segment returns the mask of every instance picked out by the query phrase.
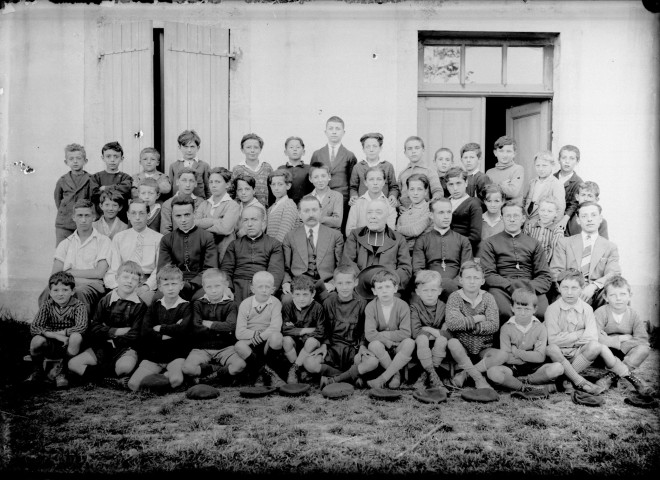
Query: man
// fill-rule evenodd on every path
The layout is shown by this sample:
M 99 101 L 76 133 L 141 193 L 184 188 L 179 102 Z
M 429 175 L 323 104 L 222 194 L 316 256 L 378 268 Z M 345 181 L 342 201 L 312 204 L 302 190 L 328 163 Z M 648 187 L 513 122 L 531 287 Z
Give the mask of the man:
M 540 243 L 522 232 L 522 226 L 525 220 L 522 205 L 508 200 L 502 207 L 502 217 L 504 221 L 504 231 L 485 240 L 481 245 L 480 259 L 485 275 L 485 284 L 488 290 L 495 298 L 499 310 L 500 320 L 500 325 L 508 321 L 513 314 L 511 295 L 518 285 L 517 280 L 529 280 L 537 295 L 538 301 L 536 316 L 541 321 L 548 305 L 546 294 L 551 286 L 551 276 L 544 251 Z
M 176 266 L 183 272 L 184 280 L 184 287 L 179 295 L 186 300 L 193 300 L 204 295 L 201 278 L 203 271 L 209 268 L 216 268 L 218 263 L 217 256 L 217 250 L 212 234 L 194 225 L 194 200 L 188 196 L 175 196 L 172 200 L 172 217 L 176 228 L 171 232 L 164 235 L 160 242 L 158 264 L 159 269 L 166 265 L 171 264 Z M 155 294 L 154 299 L 162 297 L 162 293 Z
M 317 197 L 306 195 L 300 201 L 298 206 L 300 215 L 303 225 L 286 234 L 282 244 L 284 256 L 285 273 L 282 290 L 285 295 L 291 295 L 291 282 L 293 278 L 304 274 L 316 281 L 316 300 L 322 302 L 334 289 L 333 280 L 333 273 L 335 269 L 341 262 L 344 243 L 342 234 L 338 231 L 320 224 L 321 214 L 321 204 Z

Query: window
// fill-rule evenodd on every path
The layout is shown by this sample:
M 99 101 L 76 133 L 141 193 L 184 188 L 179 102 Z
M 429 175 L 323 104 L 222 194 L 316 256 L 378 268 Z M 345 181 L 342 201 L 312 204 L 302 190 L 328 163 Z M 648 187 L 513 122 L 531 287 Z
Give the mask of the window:
M 472 32 L 419 32 L 419 93 L 462 94 L 468 93 L 496 95 L 522 94 L 552 96 L 552 73 L 554 44 L 557 34 L 487 34 Z

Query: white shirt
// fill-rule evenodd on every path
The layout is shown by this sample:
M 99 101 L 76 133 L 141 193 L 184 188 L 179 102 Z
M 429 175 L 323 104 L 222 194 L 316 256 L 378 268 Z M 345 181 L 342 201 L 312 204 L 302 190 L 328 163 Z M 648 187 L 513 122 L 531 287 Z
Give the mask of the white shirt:
M 518 324 L 515 320 L 515 316 L 514 316 L 506 323 L 510 323 L 512 324 L 520 331 L 524 334 L 528 332 L 531 329 L 535 322 L 540 323 L 540 322 L 536 317 L 532 317 L 532 320 L 525 326 Z
M 215 209 L 219 207 L 223 202 L 232 200 L 230 195 L 228 193 L 224 193 L 226 194 L 216 203 L 212 202 L 213 197 L 212 196 L 206 200 L 211 206 L 211 210 L 210 210 L 208 215 L 213 216 Z
M 454 212 L 458 206 L 459 206 L 469 198 L 471 198 L 469 195 L 465 194 L 465 196 L 458 199 L 450 198 L 450 202 L 452 206 L 452 212 Z
M 595 243 L 598 236 L 598 233 L 593 233 L 589 234 L 587 233 L 583 230 L 581 233 L 582 237 L 583 248 L 585 248 L 589 245 L 591 246 L 592 252 Z M 588 241 L 587 239 L 587 235 L 590 235 L 590 239 Z
M 133 292 L 127 297 L 122 300 L 124 300 L 131 301 L 135 303 L 141 303 L 141 301 L 138 296 L 136 292 Z M 114 289 L 111 293 L 110 301 L 110 305 L 123 298 L 121 298 L 118 293 L 116 289 Z
M 117 233 L 112 241 L 109 263 L 109 268 L 104 277 L 104 282 L 106 287 L 111 289 L 117 287 L 116 278 L 116 273 L 122 263 L 126 261 L 133 261 L 139 264 L 145 275 L 149 276 L 145 282 L 151 290 L 156 290 L 157 286 L 156 278 L 159 250 L 159 245 L 163 235 L 147 227 L 142 232 L 138 232 L 133 228 Z M 141 260 L 136 254 L 136 247 L 138 240 L 138 235 L 143 235 Z
M 160 302 L 163 307 L 167 310 L 175 308 L 179 305 L 183 303 L 187 303 L 188 302 L 180 297 L 177 297 L 177 299 L 174 304 L 168 307 L 164 302 L 163 303 L 164 298 L 161 298 L 156 301 Z
M 316 226 L 312 227 L 304 226 L 305 232 L 307 239 L 309 236 L 309 231 L 312 230 L 313 234 L 314 243 L 314 247 L 316 247 L 318 242 L 319 235 L 320 223 L 317 223 Z
M 54 258 L 63 263 L 63 271 L 72 270 L 81 270 L 94 269 L 101 260 L 108 261 L 111 249 L 111 239 L 92 228 L 92 234 L 82 243 L 77 230 L 71 235 L 64 240 L 57 246 Z

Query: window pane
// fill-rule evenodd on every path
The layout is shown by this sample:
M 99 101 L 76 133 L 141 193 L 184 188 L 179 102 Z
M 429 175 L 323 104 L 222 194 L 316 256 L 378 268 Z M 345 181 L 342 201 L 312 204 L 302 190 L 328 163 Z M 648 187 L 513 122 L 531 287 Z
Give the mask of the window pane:
M 424 83 L 459 84 L 460 55 L 460 46 L 424 46 Z
M 466 56 L 465 60 L 466 76 L 466 83 L 495 84 L 502 84 L 501 76 L 502 52 L 502 47 L 466 47 Z
M 507 50 L 507 84 L 543 84 L 543 47 L 509 47 Z

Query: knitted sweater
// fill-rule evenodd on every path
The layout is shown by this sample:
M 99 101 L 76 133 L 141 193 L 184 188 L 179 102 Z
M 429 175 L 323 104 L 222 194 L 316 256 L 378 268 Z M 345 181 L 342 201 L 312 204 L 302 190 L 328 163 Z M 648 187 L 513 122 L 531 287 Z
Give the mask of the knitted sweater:
M 500 185 L 505 195 L 505 200 L 511 200 L 520 203 L 522 202 L 524 179 L 524 166 L 512 162 L 504 167 L 498 164 L 493 168 L 489 169 L 486 174 L 492 181 L 492 183 Z
M 450 294 L 447 304 L 445 319 L 447 329 L 457 338 L 470 354 L 475 355 L 484 349 L 492 347 L 494 334 L 499 330 L 499 313 L 495 299 L 489 292 L 481 291 L 474 303 L 465 296 L 463 289 L 459 290 Z M 472 330 L 468 330 L 466 319 L 476 315 L 485 315 L 486 319 L 481 322 L 481 333 L 476 333 Z
M 406 238 L 410 250 L 412 251 L 415 241 L 422 234 L 432 229 L 432 222 L 429 213 L 429 209 L 428 202 L 425 200 L 416 205 L 412 204 L 407 208 L 401 208 L 399 217 L 397 218 L 396 230 Z
M 428 326 L 439 330 L 446 329 L 444 324 L 445 320 L 446 306 L 442 300 L 438 300 L 435 306 L 431 307 L 426 306 L 418 296 L 414 295 L 410 301 L 411 327 L 412 338 L 415 339 L 422 333 L 422 327 Z
M 195 176 L 197 184 L 193 191 L 193 194 L 199 197 L 205 198 L 209 197 L 211 193 L 208 185 L 210 166 L 207 162 L 200 160 L 195 160 L 191 169 L 195 171 Z M 185 168 L 183 158 L 175 162 L 171 163 L 168 173 L 169 178 L 172 185 L 172 194 L 175 195 L 178 190 L 178 186 L 176 182 L 178 178 L 178 173 Z
M 257 170 L 253 170 L 244 164 L 239 164 L 234 167 L 232 173 L 232 181 L 240 174 L 254 178 L 256 183 L 254 196 L 266 209 L 269 205 L 269 199 L 268 176 L 273 170 L 272 166 L 266 162 L 261 162 Z
M 282 306 L 280 302 L 277 298 L 270 296 L 261 312 L 257 312 L 255 296 L 251 296 L 241 302 L 238 311 L 236 330 L 236 338 L 239 340 L 244 340 L 248 341 L 252 339 L 255 333 L 259 331 L 262 339 L 266 340 L 274 333 L 280 332 L 282 327 Z
M 30 325 L 30 332 L 33 336 L 38 335 L 42 335 L 46 332 L 54 332 L 64 330 L 67 337 L 73 333 L 84 333 L 88 325 L 88 318 L 85 304 L 80 300 L 72 296 L 65 306 L 58 305 L 50 296 L 41 305 L 33 321 Z
M 547 331 L 545 325 L 539 321 L 536 317 L 533 317 L 529 329 L 524 332 L 517 325 L 514 316 L 500 328 L 500 349 L 509 354 L 509 359 L 505 362 L 512 365 L 520 365 L 527 362 L 534 363 L 544 363 L 546 356 L 545 351 L 547 344 Z M 512 347 L 516 347 L 519 351 L 518 356 L 514 356 L 512 352 Z
M 469 197 L 458 205 L 452 214 L 452 219 L 450 227 L 452 230 L 468 239 L 472 248 L 473 253 L 477 251 L 480 243 L 483 224 L 481 202 L 476 198 Z
M 637 345 L 649 345 L 649 337 L 647 331 L 647 323 L 641 319 L 637 312 L 630 307 L 628 307 L 621 318 L 620 323 L 615 320 L 612 308 L 608 305 L 604 305 L 597 309 L 594 314 L 598 327 L 598 332 L 599 342 L 611 348 L 617 349 L 627 353 Z M 620 335 L 632 335 L 633 339 L 629 340 L 621 341 Z
M 235 344 L 235 332 L 237 320 L 237 314 L 238 310 L 236 304 L 231 300 L 223 298 L 222 302 L 215 303 L 211 303 L 206 296 L 194 301 L 192 306 L 193 312 L 193 332 L 192 347 L 197 348 L 220 350 Z M 204 320 L 212 322 L 211 326 L 207 327 L 202 324 Z
M 347 301 L 341 300 L 336 292 L 332 292 L 324 301 L 323 306 L 325 317 L 325 328 L 326 336 L 323 343 L 331 345 L 338 344 L 352 346 L 356 348 L 365 343 L 364 335 L 365 321 L 365 309 L 367 304 L 367 300 L 353 293 L 351 299 Z
M 366 180 L 366 172 L 370 167 L 366 160 L 359 160 L 352 169 L 350 180 L 350 187 L 349 192 L 351 197 L 355 197 L 363 195 L 367 191 Z M 400 193 L 393 166 L 389 161 L 381 160 L 377 165 L 381 167 L 385 170 L 385 184 L 382 191 L 386 197 L 393 196 L 398 199 Z
M 148 178 L 153 178 L 157 181 L 158 187 L 158 192 L 161 198 L 168 195 L 172 189 L 172 185 L 168 176 L 160 171 L 154 171 L 152 177 L 147 177 L 146 172 L 141 172 L 133 175 L 132 195 L 133 199 L 138 197 L 138 187 Z
M 404 301 L 395 297 L 388 321 L 384 318 L 382 307 L 377 297 L 367 304 L 365 311 L 365 338 L 370 342 L 377 340 L 383 343 L 387 348 L 397 345 L 403 340 L 411 337 L 410 309 Z
M 267 211 L 267 224 L 266 233 L 273 238 L 282 243 L 287 233 L 298 227 L 301 223 L 298 209 L 295 203 L 292 199 L 285 197 L 276 202 L 269 207 Z

